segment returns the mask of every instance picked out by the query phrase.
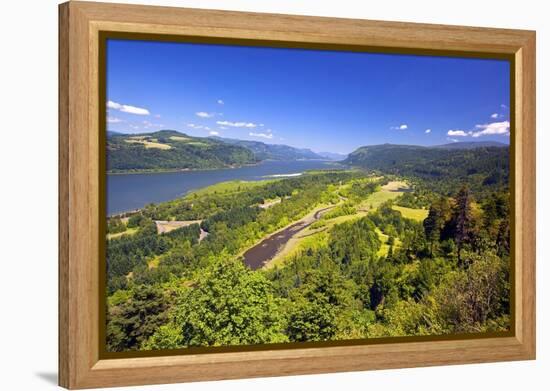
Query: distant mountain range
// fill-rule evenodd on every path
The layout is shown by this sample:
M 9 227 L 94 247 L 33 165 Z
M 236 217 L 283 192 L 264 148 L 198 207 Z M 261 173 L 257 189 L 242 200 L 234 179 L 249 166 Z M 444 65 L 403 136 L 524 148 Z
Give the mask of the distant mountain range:
M 329 152 L 317 152 L 317 155 L 319 155 L 323 157 L 324 158 L 335 161 L 340 161 L 346 159 L 348 156 L 348 154 L 335 153 Z
M 508 154 L 508 145 L 492 141 L 472 142 L 459 142 L 428 147 L 423 146 L 386 144 L 361 147 L 348 155 L 328 152 L 316 153 L 309 149 L 292 147 L 287 145 L 271 144 L 255 141 L 215 137 L 196 137 L 171 130 L 162 130 L 157 132 L 138 134 L 127 134 L 111 131 L 107 131 L 107 168 L 109 172 L 131 172 L 206 169 L 244 166 L 266 160 L 291 161 L 302 160 L 327 160 L 341 161 L 349 165 L 399 174 L 410 174 L 421 175 L 428 172 L 435 176 L 441 170 L 449 171 L 453 169 L 449 165 L 464 167 L 466 163 L 470 164 L 475 157 L 483 160 L 476 164 L 484 164 L 488 156 Z M 470 170 L 475 173 L 475 167 Z
M 264 160 L 294 161 L 299 160 L 318 160 L 326 158 L 308 149 L 302 149 L 284 145 L 267 144 L 263 142 L 221 138 L 217 137 L 196 137 L 171 130 L 162 130 L 157 132 L 134 134 L 127 134 L 111 131 L 107 131 L 107 170 L 112 173 L 123 172 L 138 172 L 203 169 L 226 168 L 258 163 Z
M 252 151 L 258 160 L 278 160 L 282 161 L 303 160 L 316 160 L 325 159 L 325 157 L 312 151 L 309 149 L 302 149 L 280 144 L 269 144 L 257 141 L 244 140 L 216 137 L 210 137 L 212 138 L 230 144 L 244 147 Z

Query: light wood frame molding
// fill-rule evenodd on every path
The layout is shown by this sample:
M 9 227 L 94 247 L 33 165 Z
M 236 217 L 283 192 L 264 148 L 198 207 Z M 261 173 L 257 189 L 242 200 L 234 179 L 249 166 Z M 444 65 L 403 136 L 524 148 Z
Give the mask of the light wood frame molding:
M 535 32 L 530 31 L 282 15 L 70 1 L 59 5 L 59 384 L 69 389 L 304 374 L 531 359 L 535 358 L 535 64 Z M 98 307 L 99 285 L 99 157 L 102 152 L 98 140 L 100 103 L 98 97 L 98 36 L 101 31 L 163 34 L 218 38 L 247 39 L 275 42 L 299 42 L 303 44 L 328 44 L 428 52 L 449 51 L 479 54 L 507 54 L 514 60 L 514 110 L 511 114 L 515 149 L 513 170 L 515 203 L 514 208 L 515 259 L 513 305 L 516 314 L 511 337 L 324 347 L 115 359 L 101 359 L 99 354 Z

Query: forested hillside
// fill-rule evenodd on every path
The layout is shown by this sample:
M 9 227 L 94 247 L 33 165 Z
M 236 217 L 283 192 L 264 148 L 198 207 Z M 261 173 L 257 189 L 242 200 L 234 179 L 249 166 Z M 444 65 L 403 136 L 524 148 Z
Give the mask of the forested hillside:
M 227 138 L 213 137 L 216 139 L 229 144 L 241 146 L 251 150 L 258 160 L 281 160 L 285 161 L 302 160 L 324 159 L 324 157 L 315 153 L 308 149 L 302 149 L 280 144 L 267 144 L 262 142 L 246 140 L 240 140 Z
M 509 146 L 487 146 L 480 144 L 476 148 L 474 143 L 456 143 L 465 144 L 460 147 L 445 146 L 431 147 L 387 144 L 361 147 L 350 154 L 344 163 L 369 170 L 413 178 L 420 179 L 423 186 L 435 191 L 450 195 L 463 184 L 467 184 L 474 193 L 487 193 L 508 185 L 509 177 Z
M 107 169 L 109 173 L 198 169 L 207 169 L 233 167 L 256 163 L 259 161 L 249 149 L 236 145 L 231 145 L 214 139 L 194 137 L 174 131 L 165 130 L 157 132 L 135 135 L 131 135 L 112 133 L 107 136 Z

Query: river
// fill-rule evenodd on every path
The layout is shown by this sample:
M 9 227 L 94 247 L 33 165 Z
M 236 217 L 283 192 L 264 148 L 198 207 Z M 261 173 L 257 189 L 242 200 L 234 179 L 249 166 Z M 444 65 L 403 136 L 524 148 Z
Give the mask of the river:
M 326 212 L 335 206 L 331 206 L 317 210 L 311 215 L 306 217 L 282 230 L 271 235 L 253 247 L 246 251 L 243 255 L 244 263 L 253 270 L 261 268 L 279 252 L 286 244 L 289 240 L 301 231 L 308 227 L 316 221 Z
M 336 163 L 329 161 L 266 161 L 257 165 L 231 169 L 169 172 L 164 173 L 126 174 L 107 175 L 107 214 L 111 215 L 141 208 L 150 203 L 158 203 L 174 199 L 183 196 L 192 190 L 198 189 L 218 183 L 233 180 L 257 181 L 272 178 L 296 175 L 310 170 L 344 168 Z

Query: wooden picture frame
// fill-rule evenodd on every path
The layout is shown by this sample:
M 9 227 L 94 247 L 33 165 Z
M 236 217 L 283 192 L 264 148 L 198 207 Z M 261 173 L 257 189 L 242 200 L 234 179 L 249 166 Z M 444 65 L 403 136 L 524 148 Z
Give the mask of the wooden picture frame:
M 535 359 L 535 32 L 531 31 L 281 15 L 70 1 L 59 6 L 59 384 L 69 389 L 303 374 Z M 514 209 L 513 235 L 515 239 L 514 254 L 513 329 L 509 337 L 466 339 L 442 339 L 430 341 L 401 341 L 373 344 L 315 347 L 148 357 L 103 359 L 99 350 L 100 288 L 100 212 L 102 200 L 99 194 L 101 174 L 105 172 L 100 162 L 100 92 L 98 88 L 100 46 L 99 37 L 103 31 L 190 37 L 213 40 L 248 40 L 279 45 L 294 44 L 315 48 L 336 47 L 358 50 L 432 54 L 451 53 L 461 56 L 503 55 L 514 62 L 511 122 L 514 129 L 513 173 Z

